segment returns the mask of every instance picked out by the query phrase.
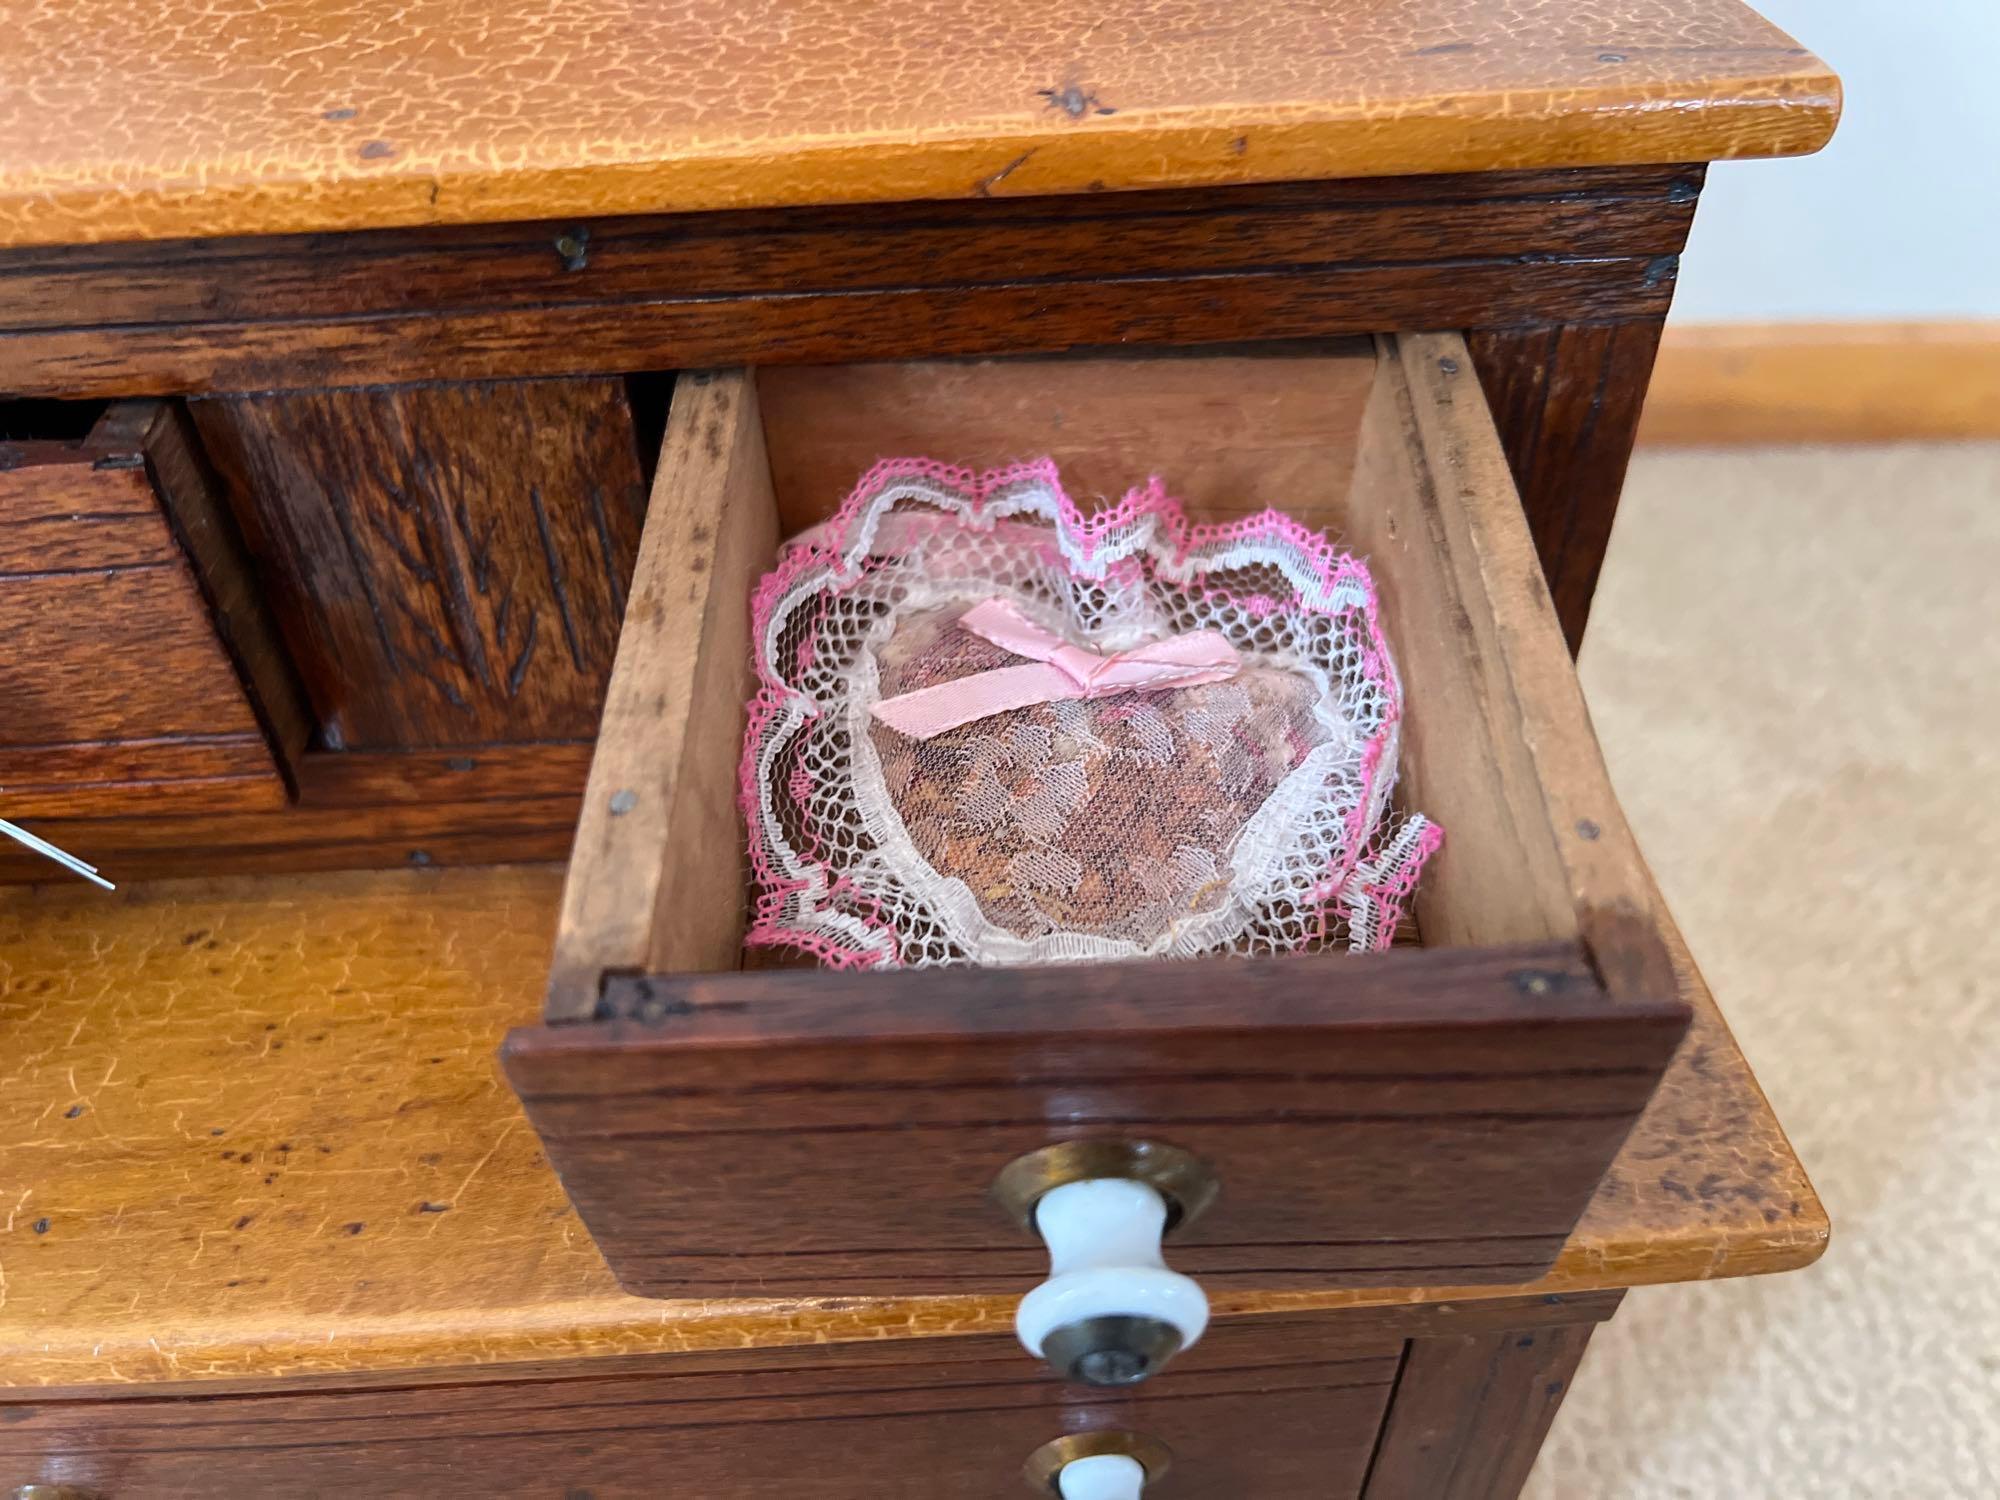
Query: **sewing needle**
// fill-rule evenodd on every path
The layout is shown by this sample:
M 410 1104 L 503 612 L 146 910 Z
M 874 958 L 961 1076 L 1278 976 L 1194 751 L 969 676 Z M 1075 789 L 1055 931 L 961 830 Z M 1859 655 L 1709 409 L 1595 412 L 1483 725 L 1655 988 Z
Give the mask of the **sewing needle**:
M 101 876 L 95 867 L 4 819 L 0 819 L 0 832 L 43 855 L 106 890 L 116 890 L 115 885 Z

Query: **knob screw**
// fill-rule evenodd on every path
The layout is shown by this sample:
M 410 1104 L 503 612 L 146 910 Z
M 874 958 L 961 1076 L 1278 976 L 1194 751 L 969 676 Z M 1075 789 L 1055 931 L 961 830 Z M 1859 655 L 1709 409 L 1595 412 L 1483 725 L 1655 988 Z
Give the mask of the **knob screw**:
M 1180 1330 L 1161 1319 L 1137 1316 L 1105 1316 L 1089 1318 L 1055 1329 L 1043 1339 L 1042 1355 L 1059 1374 L 1078 1383 L 1099 1387 L 1117 1387 L 1140 1383 L 1164 1365 L 1182 1348 L 1183 1340 Z

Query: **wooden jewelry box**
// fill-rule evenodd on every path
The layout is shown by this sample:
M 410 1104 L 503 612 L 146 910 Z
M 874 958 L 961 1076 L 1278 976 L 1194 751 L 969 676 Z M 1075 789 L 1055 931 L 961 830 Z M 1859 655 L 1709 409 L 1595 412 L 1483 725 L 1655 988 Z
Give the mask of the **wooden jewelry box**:
M 979 1496 L 1074 1491 L 1085 1459 L 1152 1496 L 1504 1497 L 1519 1489 L 1590 1333 L 1631 1285 L 1803 1266 L 1825 1245 L 1826 1218 L 1695 971 L 1618 808 L 1572 668 L 1706 161 L 1816 150 L 1834 127 L 1839 87 L 1819 62 L 1733 0 L 1623 1 L 1607 14 L 1464 0 L 1346 11 L 1268 0 L 1189 18 L 1133 6 L 1078 18 L 927 2 L 884 13 L 578 6 L 469 28 L 462 8 L 427 1 L 382 15 L 321 3 L 226 34 L 206 14 L 146 35 L 20 18 L 0 93 L 0 812 L 102 867 L 117 895 L 67 886 L 30 850 L 0 845 L 0 1271 L 0 1491 L 24 1497 L 194 1494 Z M 1278 505 L 1369 558 L 1407 693 L 1402 794 L 1449 829 L 1395 949 L 1379 954 L 850 975 L 744 959 L 744 837 L 734 804 L 754 581 L 879 456 L 914 451 L 974 465 L 1049 453 L 1086 494 L 1161 475 L 1202 515 Z M 1166 1262 L 1206 1290 L 1214 1323 L 1163 1368 L 1038 1364 L 1007 1331 L 1019 1295 L 1049 1272 L 1037 1197 L 1105 1178 L 1146 1182 L 1167 1205 Z

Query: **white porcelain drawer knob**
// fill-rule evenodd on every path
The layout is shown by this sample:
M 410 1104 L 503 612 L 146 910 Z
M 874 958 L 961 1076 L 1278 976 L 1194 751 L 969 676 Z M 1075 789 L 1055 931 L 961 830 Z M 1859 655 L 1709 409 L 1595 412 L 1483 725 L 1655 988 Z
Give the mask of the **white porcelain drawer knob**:
M 1161 1245 L 1168 1218 L 1166 1200 L 1150 1184 L 1122 1177 L 1071 1182 L 1048 1190 L 1034 1205 L 1034 1225 L 1051 1254 L 1051 1277 L 1024 1297 L 1016 1316 L 1016 1331 L 1027 1350 L 1045 1359 L 1063 1376 L 1091 1385 L 1127 1385 L 1145 1379 L 1176 1353 L 1198 1342 L 1210 1315 L 1206 1296 L 1195 1281 L 1165 1267 Z
M 1063 1500 L 1141 1500 L 1148 1473 L 1138 1459 L 1122 1454 L 1107 1454 L 1076 1459 L 1063 1466 L 1058 1476 L 1058 1491 Z

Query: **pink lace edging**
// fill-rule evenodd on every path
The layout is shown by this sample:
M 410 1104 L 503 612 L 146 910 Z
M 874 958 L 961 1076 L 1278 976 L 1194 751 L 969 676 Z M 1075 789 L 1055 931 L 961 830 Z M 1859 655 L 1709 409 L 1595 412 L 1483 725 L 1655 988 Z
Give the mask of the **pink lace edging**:
M 1409 854 L 1395 865 L 1380 884 L 1362 882 L 1357 892 L 1350 894 L 1344 887 L 1335 893 L 1332 903 L 1341 913 L 1352 931 L 1356 915 L 1372 909 L 1376 925 L 1366 951 L 1379 952 L 1389 949 L 1405 915 L 1407 903 L 1430 859 L 1444 843 L 1444 829 L 1426 819 L 1426 825 Z
M 1169 553 L 1178 565 L 1196 550 L 1254 539 L 1273 539 L 1288 543 L 1312 568 L 1323 593 L 1333 595 L 1346 583 L 1366 594 L 1372 626 L 1376 591 L 1366 564 L 1287 514 L 1270 508 L 1227 522 L 1190 522 L 1182 503 L 1167 493 L 1158 475 L 1128 490 L 1119 502 L 1087 515 L 1067 493 L 1054 460 L 1045 457 L 979 472 L 925 458 L 906 457 L 880 460 L 864 475 L 832 517 L 812 530 L 810 541 L 787 550 L 826 564 L 845 555 L 853 527 L 885 491 L 900 482 L 925 481 L 963 497 L 976 518 L 998 500 L 1031 483 L 1045 488 L 1054 498 L 1058 533 L 1081 557 L 1094 562 L 1097 551 L 1118 534 L 1149 518 L 1160 522 L 1170 543 Z M 1300 597 L 1298 607 L 1313 607 Z
M 898 938 L 892 926 L 871 909 L 844 913 L 888 941 L 887 953 L 859 948 L 799 925 L 787 912 L 793 902 L 811 889 L 813 883 L 778 871 L 765 844 L 758 773 L 759 749 L 772 725 L 797 695 L 779 675 L 763 649 L 767 631 L 782 598 L 803 574 L 830 561 L 829 552 L 812 547 L 788 549 L 760 582 L 751 599 L 753 661 L 759 685 L 747 708 L 745 736 L 739 764 L 738 803 L 749 837 L 749 854 L 757 893 L 744 941 L 747 946 L 796 948 L 824 966 L 837 969 L 894 966 Z M 787 791 L 802 803 L 814 785 L 810 771 L 797 759 L 786 778 Z M 827 896 L 855 892 L 845 877 L 833 877 L 815 851 L 806 851 L 816 873 L 826 882 Z M 801 654 L 810 650 L 811 636 L 800 644 Z
M 1177 566 L 1199 549 L 1264 539 L 1284 541 L 1313 569 L 1323 599 L 1332 600 L 1347 586 L 1360 595 L 1366 627 L 1361 644 L 1362 675 L 1384 694 L 1384 725 L 1363 747 L 1361 793 L 1344 829 L 1345 857 L 1322 885 L 1322 910 L 1354 911 L 1372 903 L 1382 918 L 1371 947 L 1387 948 L 1423 868 L 1443 840 L 1443 829 L 1430 823 L 1410 855 L 1380 887 L 1363 884 L 1357 898 L 1344 895 L 1361 860 L 1365 820 L 1388 744 L 1402 715 L 1402 699 L 1380 628 L 1378 595 L 1367 564 L 1286 514 L 1270 508 L 1228 523 L 1193 523 L 1156 475 L 1092 517 L 1081 511 L 1067 493 L 1054 460 L 1046 457 L 980 472 L 926 458 L 881 459 L 865 473 L 836 512 L 805 541 L 787 547 L 756 589 L 751 600 L 753 659 L 760 688 L 748 706 L 737 799 L 750 836 L 750 858 L 758 894 L 744 942 L 747 946 L 796 948 L 830 969 L 900 967 L 900 935 L 845 876 L 835 876 L 814 850 L 802 851 L 807 865 L 824 883 L 828 898 L 844 893 L 861 909 L 843 908 L 842 915 L 886 939 L 887 951 L 859 948 L 802 925 L 788 909 L 814 882 L 779 873 L 765 847 L 757 755 L 766 732 L 797 694 L 777 672 L 763 646 L 779 602 L 803 574 L 843 561 L 853 525 L 896 483 L 924 480 L 963 496 L 976 518 L 995 500 L 1028 483 L 1044 486 L 1055 499 L 1057 532 L 1088 562 L 1118 533 L 1151 517 L 1164 528 Z M 1203 596 L 1242 605 L 1263 616 L 1286 606 L 1264 594 L 1239 597 L 1203 584 Z M 814 785 L 803 764 L 794 764 L 787 784 L 796 801 Z M 1289 606 L 1329 614 L 1337 612 L 1296 595 Z M 1108 568 L 1086 576 L 1109 577 Z

